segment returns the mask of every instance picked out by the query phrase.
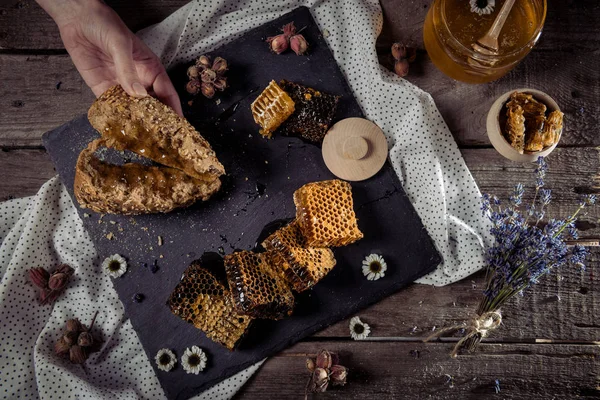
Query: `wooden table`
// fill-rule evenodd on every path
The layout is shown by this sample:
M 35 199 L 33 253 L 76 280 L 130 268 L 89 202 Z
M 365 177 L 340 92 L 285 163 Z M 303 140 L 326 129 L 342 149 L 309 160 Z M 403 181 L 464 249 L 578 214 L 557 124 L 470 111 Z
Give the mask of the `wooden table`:
M 424 345 L 420 340 L 443 325 L 462 322 L 476 307 L 484 282 L 481 274 L 442 288 L 414 285 L 359 314 L 373 328 L 369 341 L 351 341 L 347 321 L 340 322 L 268 360 L 240 393 L 241 398 L 302 398 L 307 375 L 304 358 L 322 348 L 339 352 L 344 364 L 352 369 L 348 385 L 318 397 L 323 398 L 365 399 L 420 398 L 514 398 L 547 399 L 600 398 L 600 314 L 599 251 L 593 250 L 587 271 L 565 269 L 539 283 L 524 297 L 513 300 L 504 310 L 503 327 L 481 345 L 476 353 L 452 359 L 448 356 L 456 337 Z M 382 0 L 385 19 L 384 29 L 377 46 L 383 64 L 389 64 L 388 50 L 392 41 L 405 41 L 421 49 L 407 79 L 431 94 L 454 135 L 467 164 L 482 191 L 505 196 L 516 182 L 530 183 L 533 166 L 514 163 L 502 158 L 490 145 L 485 132 L 485 115 L 494 99 L 506 91 L 521 87 L 539 88 L 554 97 L 566 114 L 566 127 L 560 146 L 548 159 L 550 170 L 548 184 L 554 191 L 554 202 L 548 213 L 564 217 L 576 208 L 578 194 L 597 192 L 595 177 L 600 163 L 596 147 L 600 144 L 598 125 L 600 110 L 600 4 L 595 0 L 551 1 L 542 39 L 530 55 L 510 75 L 490 84 L 473 86 L 449 80 L 434 68 L 422 47 L 421 26 L 431 0 Z M 93 98 L 65 52 L 55 25 L 32 0 L 3 0 L 0 11 L 0 199 L 33 195 L 55 171 L 40 142 L 41 134 L 86 111 Z M 183 0 L 110 2 L 133 30 L 161 20 L 187 1 Z M 600 236 L 600 206 L 583 215 L 578 225 L 586 238 Z M 495 379 L 500 381 L 501 393 L 495 394 Z

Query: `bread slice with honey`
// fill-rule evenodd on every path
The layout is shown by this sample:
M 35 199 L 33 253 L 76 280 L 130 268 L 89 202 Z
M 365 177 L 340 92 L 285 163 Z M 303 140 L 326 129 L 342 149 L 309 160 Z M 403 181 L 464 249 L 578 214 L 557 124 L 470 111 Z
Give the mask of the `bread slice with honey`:
M 187 175 L 211 183 L 225 173 L 224 168 L 217 158 L 209 143 L 202 137 L 186 119 L 177 115 L 173 109 L 150 96 L 139 98 L 128 95 L 121 86 L 114 86 L 102 94 L 93 104 L 88 112 L 88 118 L 91 124 L 105 139 L 106 146 L 119 150 L 129 150 L 160 164 L 183 171 Z
M 336 179 L 327 181 L 309 183 L 296 190 L 293 197 L 296 208 L 296 220 L 301 231 L 305 238 L 307 247 L 334 247 L 348 245 L 362 238 L 364 234 L 359 230 L 355 213 L 353 207 L 353 201 L 350 183 Z
M 177 169 L 166 167 L 154 167 L 131 163 L 120 166 L 106 163 L 97 158 L 94 153 L 98 148 L 104 145 L 104 139 L 97 139 L 89 144 L 80 154 L 76 166 L 74 185 L 74 192 L 77 200 L 82 208 L 88 208 L 99 213 L 132 214 L 138 214 L 162 212 L 168 212 L 176 208 L 183 207 L 190 205 L 198 200 L 206 200 L 213 194 L 219 190 L 221 184 L 219 179 L 206 181 L 192 177 Z
M 294 305 L 294 297 L 288 285 L 273 268 L 268 258 L 264 253 L 255 253 L 247 251 L 241 251 L 225 256 L 225 268 L 229 285 L 236 308 L 239 313 L 256 318 L 262 318 L 278 320 L 291 315 Z
M 296 221 L 295 221 L 279 229 L 263 241 L 262 245 L 267 251 L 267 256 L 270 257 L 271 264 L 295 291 L 299 293 L 312 287 L 330 272 L 336 264 L 336 260 L 332 251 L 328 248 L 307 248 L 305 239 L 300 230 Z
M 186 270 L 181 280 L 170 296 L 167 303 L 173 313 L 185 320 L 204 332 L 209 339 L 224 346 L 230 350 L 234 349 L 244 335 L 252 321 L 250 317 L 237 313 L 229 289 L 218 281 L 213 274 L 201 266 L 200 261 L 194 261 Z

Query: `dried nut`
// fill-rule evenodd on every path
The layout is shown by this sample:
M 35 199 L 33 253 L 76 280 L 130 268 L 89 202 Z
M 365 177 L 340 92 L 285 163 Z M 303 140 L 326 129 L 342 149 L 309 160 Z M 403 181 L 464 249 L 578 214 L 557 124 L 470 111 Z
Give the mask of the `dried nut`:
M 189 67 L 187 71 L 187 74 L 190 79 L 198 79 L 200 72 L 199 68 L 195 65 L 193 65 Z
M 201 91 L 204 96 L 210 99 L 211 98 L 214 96 L 215 92 L 215 88 L 213 84 L 212 83 L 208 83 L 202 82 L 201 87 Z
M 399 43 L 394 43 L 391 49 L 392 55 L 394 59 L 399 61 L 399 60 L 407 58 L 407 47 Z
M 313 372 L 315 370 L 316 364 L 315 366 L 315 362 L 312 358 L 308 358 L 306 359 L 306 363 L 307 369 L 311 372 Z
M 39 267 L 37 268 L 33 268 L 28 271 L 29 278 L 33 284 L 39 288 L 43 289 L 48 287 L 48 283 L 50 276 L 48 272 L 43 268 Z
M 347 372 L 349 371 L 344 366 L 338 365 L 333 365 L 330 370 L 330 377 L 331 381 L 334 386 L 338 385 L 342 386 L 346 384 Z
M 74 271 L 74 269 L 68 265 L 66 264 L 63 264 L 59 265 L 53 273 L 53 274 L 62 273 L 66 274 L 69 277 L 73 275 Z
M 212 69 L 216 74 L 221 75 L 227 71 L 228 65 L 226 60 L 221 57 L 216 57 L 213 63 L 212 68 Z
M 66 343 L 66 342 L 62 336 L 55 344 L 55 353 L 60 356 L 65 356 L 69 353 L 70 349 L 70 345 Z
M 69 276 L 67 274 L 61 273 L 54 273 L 50 278 L 48 283 L 48 287 L 52 290 L 60 291 L 64 289 L 67 284 L 69 280 Z
M 211 67 L 211 63 L 210 58 L 204 55 L 201 55 L 196 62 L 196 65 L 200 68 L 202 69 Z
M 79 335 L 77 344 L 82 347 L 87 347 L 92 345 L 94 341 L 92 336 L 90 332 L 81 332 Z
M 186 91 L 191 94 L 197 94 L 200 90 L 201 86 L 201 82 L 199 80 L 193 79 L 195 80 L 190 80 L 186 85 Z
M 300 34 L 296 35 L 295 35 L 290 38 L 290 46 L 292 50 L 297 54 L 295 55 L 302 55 L 306 52 L 308 48 L 308 44 L 305 38 Z
M 227 86 L 227 82 L 226 78 L 218 78 L 213 82 L 213 86 L 218 90 L 223 91 L 225 90 Z
M 319 368 L 329 369 L 331 367 L 332 363 L 332 358 L 330 353 L 326 350 L 321 350 L 318 354 L 316 358 L 316 366 Z
M 214 71 L 210 69 L 205 69 L 200 75 L 201 81 L 206 83 L 210 83 L 214 82 L 217 76 L 215 72 L 216 71 Z
M 409 69 L 409 65 L 408 61 L 409 60 L 403 59 L 399 61 L 395 61 L 394 68 L 395 73 L 399 76 L 401 77 L 405 77 L 408 73 Z
M 73 345 L 70 349 L 70 359 L 72 363 L 78 364 L 82 364 L 86 361 L 87 357 L 85 351 L 81 346 L 77 345 Z
M 267 42 L 269 43 L 271 51 L 272 51 L 277 54 L 280 54 L 287 50 L 289 46 L 288 39 L 288 38 L 285 34 L 281 34 L 276 36 L 267 38 Z
M 64 333 L 63 338 L 66 343 L 71 346 L 76 344 L 78 339 L 79 333 L 80 332 L 69 331 Z
M 66 328 L 67 332 L 79 332 L 84 329 L 82 327 L 82 326 L 78 319 L 71 319 L 66 322 Z
M 329 378 L 328 374 L 326 370 L 322 368 L 316 368 L 313 374 L 312 381 L 312 392 L 325 392 L 327 388 L 329 382 Z

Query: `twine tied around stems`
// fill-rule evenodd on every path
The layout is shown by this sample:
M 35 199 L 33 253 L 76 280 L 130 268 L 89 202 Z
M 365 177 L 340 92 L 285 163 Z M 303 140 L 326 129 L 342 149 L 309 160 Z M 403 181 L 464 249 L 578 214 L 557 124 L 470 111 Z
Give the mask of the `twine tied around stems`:
M 486 337 L 490 331 L 497 329 L 500 325 L 502 321 L 500 310 L 495 311 L 488 311 L 474 318 L 467 324 L 454 325 L 440 330 L 432 334 L 423 341 L 427 342 L 444 334 L 449 332 L 453 332 L 465 328 L 465 335 L 456 344 L 451 353 L 451 357 L 455 358 L 457 355 L 460 349 L 465 343 L 469 339 L 478 337 L 482 338 Z

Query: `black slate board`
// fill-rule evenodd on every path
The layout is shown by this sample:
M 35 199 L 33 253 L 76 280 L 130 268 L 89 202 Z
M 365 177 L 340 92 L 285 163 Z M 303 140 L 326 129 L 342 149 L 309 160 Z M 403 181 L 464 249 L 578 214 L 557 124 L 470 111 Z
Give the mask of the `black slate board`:
M 213 146 L 228 173 L 221 191 L 208 202 L 164 215 L 150 215 L 131 217 L 107 215 L 103 217 L 88 210 L 77 209 L 101 257 L 116 253 L 127 257 L 129 264 L 128 273 L 112 282 L 169 398 L 188 398 L 262 359 L 278 352 L 297 341 L 382 299 L 436 268 L 441 259 L 404 192 L 391 166 L 387 163 L 381 172 L 367 181 L 352 184 L 356 212 L 365 238 L 354 245 L 334 250 L 339 265 L 313 289 L 298 296 L 294 316 L 281 321 L 257 321 L 237 351 L 231 352 L 210 341 L 196 328 L 171 314 L 165 302 L 189 263 L 206 252 L 231 252 L 235 249 L 253 249 L 265 226 L 276 220 L 292 218 L 295 212 L 292 195 L 297 188 L 308 182 L 334 178 L 322 161 L 320 148 L 295 138 L 278 136 L 268 141 L 259 136 L 248 106 L 271 79 L 286 79 L 343 96 L 335 120 L 363 115 L 308 9 L 300 8 L 247 34 L 212 53 L 227 58 L 230 64 L 228 91 L 216 97 L 222 101 L 200 99 L 185 113 Z M 88 123 L 86 116 L 82 116 L 44 135 L 44 143 L 64 184 L 72 195 L 75 162 L 81 150 L 98 135 Z M 197 344 L 206 351 L 209 360 L 207 369 L 197 376 L 186 374 L 180 366 L 168 373 L 157 370 L 153 361 L 159 348 L 172 348 L 179 358 L 186 348 Z M 307 26 L 303 33 L 311 45 L 309 56 L 299 57 L 291 52 L 278 56 L 269 52 L 263 39 L 276 33 L 282 25 L 293 20 L 300 27 Z M 382 254 L 389 265 L 385 277 L 377 281 L 367 281 L 361 271 L 361 261 L 370 253 Z M 183 87 L 186 65 L 172 69 L 171 74 L 177 87 Z M 108 155 L 117 163 L 137 158 L 130 153 Z M 152 264 L 155 259 L 160 269 L 154 274 L 139 263 Z M 146 299 L 140 303 L 132 302 L 135 293 L 143 293 Z M 107 233 L 115 234 L 113 241 L 106 238 Z M 163 245 L 158 247 L 158 235 L 163 238 Z

